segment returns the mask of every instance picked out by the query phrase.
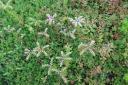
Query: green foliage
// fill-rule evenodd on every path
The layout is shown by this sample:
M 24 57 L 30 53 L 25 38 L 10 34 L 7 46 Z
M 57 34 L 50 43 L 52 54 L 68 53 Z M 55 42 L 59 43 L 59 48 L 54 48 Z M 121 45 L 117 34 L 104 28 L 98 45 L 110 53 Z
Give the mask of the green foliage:
M 127 69 L 128 65 L 128 34 L 128 19 L 125 18 L 128 11 L 127 9 L 125 12 L 118 12 L 114 10 L 114 13 L 109 13 L 109 6 L 108 2 L 102 2 L 102 0 L 0 0 L 0 85 L 127 85 L 128 79 Z M 128 4 L 127 0 L 122 1 L 121 6 L 127 8 L 126 4 Z M 48 16 L 54 20 L 49 21 Z
M 124 80 L 128 83 L 128 74 L 127 72 L 124 76 Z
M 127 18 L 123 20 L 121 25 L 120 30 L 125 33 L 128 33 L 128 19 Z
M 68 0 L 63 0 L 63 4 L 66 5 L 68 4 Z

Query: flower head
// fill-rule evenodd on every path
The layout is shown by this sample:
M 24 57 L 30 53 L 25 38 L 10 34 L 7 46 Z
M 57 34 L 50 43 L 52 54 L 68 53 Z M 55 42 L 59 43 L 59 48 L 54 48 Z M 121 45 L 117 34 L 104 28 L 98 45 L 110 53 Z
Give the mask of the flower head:
M 51 73 L 51 71 L 55 70 L 53 68 L 53 62 L 54 58 L 51 58 L 50 62 L 51 63 L 42 65 L 43 68 L 47 67 L 48 69 L 48 75 L 52 74 Z
M 67 80 L 64 73 L 66 71 L 66 67 L 65 67 L 60 70 L 59 70 L 53 66 L 54 62 L 53 64 L 54 57 L 53 59 L 52 57 L 49 64 L 43 64 L 42 67 L 44 68 L 48 68 L 48 75 L 51 75 L 51 72 L 55 72 L 56 73 L 62 78 L 65 83 L 67 83 Z
M 44 32 L 38 32 L 39 35 L 43 35 L 48 38 L 49 38 L 49 34 L 47 33 L 48 29 L 49 28 L 45 28 Z
M 13 8 L 10 4 L 12 0 L 8 0 L 8 1 L 5 5 L 1 0 L 0 3 L 0 8 L 4 9 L 4 10 L 8 8 L 13 9 Z
M 80 54 L 81 56 L 84 52 L 89 51 L 90 51 L 90 52 L 94 57 L 95 55 L 95 54 L 93 50 L 93 45 L 94 47 L 95 41 L 93 39 L 90 43 L 86 44 L 81 43 L 78 47 L 79 52 L 80 50 Z
M 24 51 L 25 56 L 27 56 L 26 59 L 27 61 L 29 59 L 32 53 L 31 50 L 30 50 L 26 48 Z
M 59 32 L 65 35 L 65 36 L 69 35 L 67 33 L 67 29 L 64 29 Z
M 49 47 L 49 45 L 46 45 L 42 47 L 43 46 L 40 46 L 39 42 L 35 43 L 37 44 L 37 48 L 36 46 L 33 50 L 34 53 L 37 57 L 41 55 L 41 53 L 44 53 L 45 56 L 49 56 L 48 55 L 45 50 L 45 49 Z
M 55 58 L 60 60 L 60 67 L 62 67 L 62 65 L 63 65 L 65 60 L 71 60 L 73 59 L 68 56 L 73 52 L 69 52 L 65 54 L 63 53 L 65 52 L 61 51 L 61 55 L 62 56 L 58 57 Z
M 54 23 L 55 23 L 55 22 L 54 18 L 58 15 L 54 14 L 53 16 L 49 14 L 46 14 L 47 18 L 47 20 L 46 20 L 48 23 L 50 25 Z
M 103 59 L 107 60 L 105 59 L 110 56 L 110 52 L 114 49 L 111 48 L 114 48 L 113 43 L 109 43 L 107 44 L 103 44 L 102 49 L 101 47 L 99 51 L 100 55 L 104 58 Z
M 68 36 L 72 38 L 73 39 L 77 38 L 75 36 L 76 29 L 75 29 L 72 31 L 67 32 L 67 29 L 62 30 L 60 32 L 66 36 Z
M 69 32 L 69 36 L 73 39 L 77 38 L 75 36 L 76 29 L 72 30 L 74 31 Z
M 84 16 L 78 16 L 80 17 L 75 17 L 75 19 L 69 18 L 70 22 L 76 27 L 78 26 L 82 27 L 82 23 L 86 22 L 84 21 L 86 20 L 82 17 Z
M 12 27 L 9 25 L 6 27 L 4 27 L 4 29 L 5 31 L 10 33 L 16 30 L 16 29 Z

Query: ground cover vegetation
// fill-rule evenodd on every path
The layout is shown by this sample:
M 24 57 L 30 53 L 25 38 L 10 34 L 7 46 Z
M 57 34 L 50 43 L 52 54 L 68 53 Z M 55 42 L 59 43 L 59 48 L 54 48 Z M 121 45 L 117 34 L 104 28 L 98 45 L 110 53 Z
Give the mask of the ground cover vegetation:
M 128 0 L 0 0 L 0 85 L 127 85 L 128 83 Z

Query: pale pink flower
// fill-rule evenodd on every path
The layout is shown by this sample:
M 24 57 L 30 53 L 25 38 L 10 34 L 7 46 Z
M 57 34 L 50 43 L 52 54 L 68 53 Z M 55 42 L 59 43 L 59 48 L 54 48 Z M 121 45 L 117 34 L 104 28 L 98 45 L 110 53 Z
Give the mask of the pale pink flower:
M 47 20 L 46 20 L 49 25 L 50 25 L 55 23 L 55 19 L 54 18 L 58 15 L 54 14 L 55 15 L 46 14 L 47 18 Z

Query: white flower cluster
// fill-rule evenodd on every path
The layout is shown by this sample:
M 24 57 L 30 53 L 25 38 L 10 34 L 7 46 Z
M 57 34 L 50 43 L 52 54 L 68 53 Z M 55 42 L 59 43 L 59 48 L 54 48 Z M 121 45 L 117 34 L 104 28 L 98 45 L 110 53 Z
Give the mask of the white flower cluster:
M 81 55 L 85 54 L 83 53 L 88 51 L 94 56 L 95 56 L 95 52 L 93 50 L 94 47 L 93 47 L 95 43 L 95 41 L 93 39 L 90 43 L 86 44 L 81 43 L 78 47 L 79 52 L 80 50 L 80 55 Z
M 40 42 L 35 43 L 37 44 L 37 47 L 36 47 L 32 50 L 31 51 L 27 49 L 25 49 L 25 54 L 26 54 L 29 56 L 25 59 L 28 60 L 31 54 L 33 54 L 37 56 L 38 58 L 41 54 L 42 53 L 46 56 L 48 56 L 48 53 L 44 50 L 50 46 L 48 45 L 46 45 L 42 47 L 39 43 Z M 93 51 L 92 46 L 94 45 L 95 41 L 91 41 L 91 43 L 87 45 L 85 45 L 81 43 L 78 47 L 78 49 L 81 49 L 82 48 L 81 52 L 80 50 L 80 55 L 81 55 L 87 50 L 89 50 L 95 57 L 95 53 Z M 68 19 L 75 27 L 79 26 L 82 27 L 82 23 L 83 25 L 85 20 L 83 16 L 78 16 L 80 17 L 75 17 L 75 19 L 71 18 L 68 18 Z M 71 39 L 76 39 L 75 35 L 76 31 L 76 29 L 74 29 L 71 31 L 67 31 L 67 29 L 64 29 L 59 32 L 66 36 L 73 38 Z M 57 16 L 56 12 L 54 15 L 46 14 L 47 17 L 46 22 L 50 25 L 55 24 L 55 19 Z M 70 52 L 69 52 L 66 54 L 65 55 L 63 51 L 61 51 L 61 57 L 57 57 L 56 59 L 59 59 L 61 61 L 60 68 L 63 64 L 63 61 L 67 59 L 68 60 L 69 60 L 71 59 L 66 57 L 68 56 L 72 53 Z M 46 29 L 42 32 L 38 32 L 38 35 L 41 35 L 46 37 L 47 38 L 51 37 L 50 36 L 48 33 L 48 28 L 44 28 Z
M 72 38 L 73 39 L 77 38 L 75 36 L 76 29 L 75 29 L 72 31 L 67 32 L 67 29 L 63 29 L 65 30 L 61 30 L 60 33 L 65 34 L 63 35 L 68 36 Z
M 47 38 L 49 38 L 49 34 L 47 33 L 48 29 L 49 28 L 45 28 L 44 32 L 38 32 L 38 35 L 42 35 L 46 37 Z
M 67 80 L 62 73 L 65 70 L 63 69 L 62 69 L 64 65 L 65 65 L 65 61 L 69 61 L 73 59 L 70 57 L 68 56 L 70 56 L 72 52 L 70 48 L 70 46 L 64 46 L 68 49 L 65 51 L 60 51 L 60 56 L 50 58 L 50 63 L 48 64 L 43 64 L 42 67 L 45 68 L 45 67 L 48 68 L 48 75 L 50 75 L 52 71 L 53 72 L 54 72 L 60 75 L 65 82 L 67 82 Z M 27 49 L 25 49 L 25 54 L 27 55 L 26 60 L 28 60 L 29 59 L 31 55 L 35 55 L 37 57 L 41 56 L 41 54 L 45 54 L 43 55 L 48 56 L 50 55 L 47 52 L 47 48 L 51 47 L 49 46 L 51 45 L 46 45 L 42 46 L 38 43 L 40 42 L 36 42 L 36 44 L 37 46 L 31 50 Z M 78 45 L 78 49 L 80 56 L 85 55 L 83 54 L 88 52 L 90 53 L 94 56 L 96 56 L 95 49 L 95 40 L 92 40 L 88 43 L 82 43 L 82 42 Z M 78 16 L 80 17 L 75 17 L 75 19 L 71 18 L 68 18 L 68 19 L 74 27 L 82 27 L 85 22 L 85 20 L 83 16 Z M 73 31 L 68 31 L 68 29 L 64 28 L 66 29 L 61 29 L 60 33 L 73 39 L 77 39 L 76 38 L 75 34 L 77 30 L 75 29 L 71 30 Z M 55 24 L 55 20 L 56 22 L 55 18 L 57 17 L 57 14 L 51 15 L 49 14 L 45 15 L 47 16 L 46 22 L 50 25 Z M 50 36 L 48 33 L 48 30 L 50 29 L 46 28 L 45 28 L 43 32 L 38 32 L 38 35 L 41 35 L 46 37 L 47 38 L 51 37 Z M 111 46 L 108 45 L 104 47 L 101 49 L 105 51 L 100 51 L 101 57 L 102 55 L 102 53 L 106 51 L 109 52 L 111 51 L 111 48 L 107 48 Z M 62 68 L 60 69 L 58 69 L 53 66 L 54 62 L 54 59 L 59 60 L 60 64 L 59 62 L 59 68 Z
M 40 42 L 36 42 L 37 46 L 38 47 L 36 47 L 32 50 L 30 52 L 30 50 L 26 48 L 25 51 L 25 55 L 27 55 L 26 59 L 27 61 L 30 57 L 30 55 L 36 55 L 34 56 L 39 57 L 41 54 L 42 53 L 46 56 L 48 56 L 48 53 L 44 50 L 50 46 L 48 45 L 42 46 L 38 43 Z
M 101 58 L 102 56 L 104 60 L 106 60 L 108 56 L 109 58 L 110 56 L 110 52 L 113 51 L 114 46 L 113 43 L 109 43 L 107 44 L 102 44 L 104 45 L 100 48 L 99 52 L 101 56 Z
M 13 8 L 10 4 L 12 0 L 10 0 L 5 4 L 0 0 L 0 8 L 5 10 L 6 9 L 11 8 L 9 9 L 13 9 Z
M 56 59 L 60 61 L 60 67 L 62 67 L 62 65 L 63 65 L 65 61 L 71 60 L 73 59 L 68 56 L 72 53 L 70 52 L 69 52 L 65 54 L 63 53 L 65 52 L 61 51 L 61 56 L 60 57 L 52 58 L 51 59 L 49 64 L 43 64 L 42 67 L 44 68 L 48 68 L 48 75 L 51 75 L 51 72 L 55 72 L 55 73 L 59 74 L 59 75 L 63 80 L 66 84 L 67 82 L 67 78 L 66 80 L 64 73 L 63 75 L 63 71 L 67 70 L 66 69 L 66 67 L 65 67 L 61 69 L 60 70 L 56 68 L 52 65 L 54 65 L 54 61 L 53 63 L 54 59 Z
M 55 17 L 58 15 L 56 14 L 52 15 L 48 14 L 46 14 L 47 17 L 46 22 L 50 25 L 55 23 Z
M 69 52 L 65 54 L 63 53 L 65 52 L 61 51 L 61 56 L 60 57 L 56 57 L 56 59 L 60 60 L 60 66 L 61 68 L 65 60 L 71 60 L 73 59 L 68 56 L 73 52 Z
M 80 26 L 81 28 L 83 23 L 84 25 L 85 21 L 85 20 L 83 16 L 78 16 L 80 17 L 75 17 L 75 19 L 72 18 L 68 18 L 69 20 L 72 24 L 73 25 L 76 27 Z M 52 15 L 48 14 L 46 14 L 47 17 L 46 22 L 50 25 L 55 23 L 55 17 L 58 15 L 56 14 Z
M 78 16 L 80 17 L 75 17 L 75 19 L 71 18 L 68 18 L 69 22 L 70 21 L 73 26 L 74 24 L 74 27 L 80 27 L 78 26 L 82 27 L 85 22 L 85 20 L 83 16 Z M 63 29 L 59 32 L 61 33 L 65 36 L 71 37 L 72 39 L 76 39 L 75 35 L 76 29 L 74 29 L 71 31 L 67 31 L 67 29 Z M 56 12 L 54 15 L 46 14 L 47 17 L 46 22 L 47 23 L 50 25 L 57 24 L 54 22 L 58 20 L 55 19 L 57 16 Z M 44 32 L 40 32 L 37 34 L 42 35 L 43 35 L 47 37 L 48 39 L 49 36 L 47 32 L 48 28 L 46 28 Z
M 78 16 L 80 17 L 75 17 L 75 19 L 71 18 L 69 18 L 70 22 L 76 27 L 78 26 L 82 27 L 82 24 L 85 23 L 85 18 L 84 20 L 83 16 Z

